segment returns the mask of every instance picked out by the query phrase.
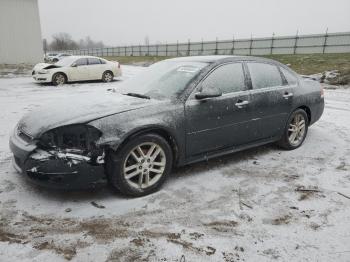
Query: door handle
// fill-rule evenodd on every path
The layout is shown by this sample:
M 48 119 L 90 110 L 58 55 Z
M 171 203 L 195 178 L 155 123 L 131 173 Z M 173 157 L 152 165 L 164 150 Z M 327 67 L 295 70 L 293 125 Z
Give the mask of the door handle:
M 235 103 L 236 108 L 237 107 L 240 108 L 242 108 L 249 104 L 249 101 L 245 100 L 244 101 L 240 100 L 239 99 L 237 103 Z
M 295 95 L 293 93 L 289 93 L 287 92 L 283 95 L 283 99 L 284 98 L 287 100 Z

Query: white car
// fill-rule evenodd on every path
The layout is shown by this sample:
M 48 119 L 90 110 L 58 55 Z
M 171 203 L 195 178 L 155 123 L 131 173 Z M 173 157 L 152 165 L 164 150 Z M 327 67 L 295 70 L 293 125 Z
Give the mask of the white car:
M 57 54 L 49 57 L 47 61 L 50 62 L 56 63 L 57 62 L 69 56 L 71 56 L 70 54 L 60 53 L 61 54 Z
M 57 53 L 48 53 L 44 55 L 44 61 L 47 62 L 51 61 L 52 57 L 54 57 L 58 55 Z
M 90 56 L 70 56 L 61 60 L 54 64 L 40 63 L 33 68 L 32 75 L 35 81 L 42 83 L 51 83 L 55 85 L 62 85 L 68 82 L 84 81 L 91 80 L 101 80 L 104 82 L 108 82 L 112 81 L 116 77 L 120 77 L 122 74 L 120 64 L 119 62 L 111 61 L 106 60 L 102 58 Z

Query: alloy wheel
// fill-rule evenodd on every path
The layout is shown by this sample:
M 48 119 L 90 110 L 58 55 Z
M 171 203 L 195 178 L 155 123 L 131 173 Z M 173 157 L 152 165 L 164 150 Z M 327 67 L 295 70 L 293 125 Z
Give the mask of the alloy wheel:
M 289 125 L 288 134 L 288 139 L 290 144 L 294 146 L 297 146 L 302 143 L 303 140 L 305 135 L 306 129 L 306 121 L 305 117 L 301 114 L 295 114 L 295 115 Z
M 113 75 L 111 73 L 107 72 L 104 74 L 104 81 L 107 82 L 111 82 L 113 79 Z
M 127 156 L 124 163 L 123 170 L 123 174 L 125 179 L 129 185 L 135 188 L 140 189 L 145 189 L 150 187 L 157 183 L 163 175 L 165 170 L 166 162 L 166 156 L 164 150 L 158 144 L 151 142 L 146 142 L 148 143 L 143 143 L 133 148 Z
M 58 74 L 55 78 L 55 83 L 58 85 L 63 85 L 65 82 L 65 78 L 62 74 Z

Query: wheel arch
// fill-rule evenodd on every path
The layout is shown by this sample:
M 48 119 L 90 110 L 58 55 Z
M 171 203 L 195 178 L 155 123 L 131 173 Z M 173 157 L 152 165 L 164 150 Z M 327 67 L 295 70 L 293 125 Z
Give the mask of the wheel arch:
M 170 146 L 173 154 L 174 161 L 173 162 L 175 166 L 178 162 L 179 156 L 179 150 L 178 143 L 174 135 L 166 128 L 158 126 L 147 126 L 149 127 L 144 127 L 140 129 L 135 130 L 126 135 L 124 139 L 120 141 L 120 142 L 116 148 L 117 149 L 113 149 L 113 147 L 109 147 L 109 149 L 115 151 L 113 152 L 118 152 L 121 148 L 131 140 L 136 137 L 141 135 L 148 134 L 155 134 L 160 136 L 166 140 Z
M 309 124 L 310 124 L 312 119 L 311 110 L 308 106 L 304 105 L 300 106 L 294 110 L 300 109 L 304 110 L 306 112 L 308 119 Z
M 111 69 L 107 69 L 103 71 L 103 76 L 106 72 L 110 72 L 114 77 L 114 74 L 112 70 Z
M 65 76 L 67 83 L 69 80 L 68 75 L 64 72 L 60 71 L 56 71 L 58 72 L 53 73 L 51 81 L 53 81 L 54 77 L 58 74 L 63 74 Z

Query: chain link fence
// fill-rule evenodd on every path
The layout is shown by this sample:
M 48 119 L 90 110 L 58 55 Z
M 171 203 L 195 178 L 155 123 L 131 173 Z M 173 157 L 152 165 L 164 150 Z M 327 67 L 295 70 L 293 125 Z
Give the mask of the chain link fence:
M 336 33 L 326 33 L 324 34 L 300 35 L 279 37 L 275 36 L 263 38 L 238 39 L 209 41 L 193 42 L 189 41 L 185 43 L 162 44 L 123 46 L 74 50 L 65 50 L 65 52 L 76 55 L 88 55 L 108 57 L 115 56 L 168 56 L 172 57 L 183 56 L 206 55 L 261 55 L 284 54 L 300 54 L 323 53 L 346 53 L 350 52 L 350 32 Z

